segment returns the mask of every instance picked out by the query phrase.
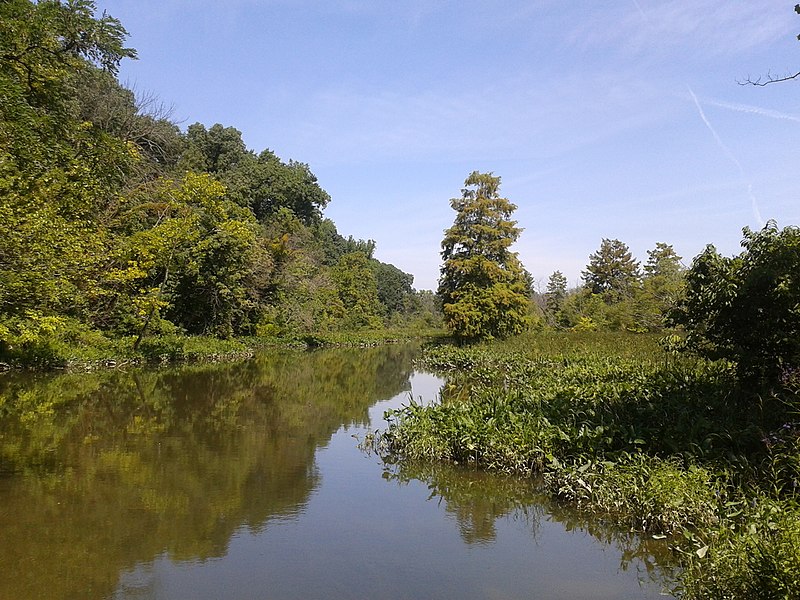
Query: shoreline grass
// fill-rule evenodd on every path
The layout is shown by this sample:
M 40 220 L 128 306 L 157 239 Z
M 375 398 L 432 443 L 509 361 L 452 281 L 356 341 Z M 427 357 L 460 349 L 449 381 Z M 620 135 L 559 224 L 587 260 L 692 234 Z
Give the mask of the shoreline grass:
M 275 348 L 308 349 L 335 347 L 371 347 L 420 339 L 430 340 L 445 337 L 444 331 L 433 329 L 388 329 L 347 332 L 327 332 L 294 336 L 274 337 L 245 337 L 222 339 L 209 336 L 193 336 L 174 334 L 148 336 L 134 349 L 135 336 L 121 337 L 108 337 L 97 331 L 81 329 L 61 336 L 41 337 L 32 342 L 18 344 L 13 347 L 0 347 L 0 372 L 12 370 L 53 371 L 86 371 L 136 365 L 166 365 L 209 362 L 234 362 L 251 358 L 261 350 Z

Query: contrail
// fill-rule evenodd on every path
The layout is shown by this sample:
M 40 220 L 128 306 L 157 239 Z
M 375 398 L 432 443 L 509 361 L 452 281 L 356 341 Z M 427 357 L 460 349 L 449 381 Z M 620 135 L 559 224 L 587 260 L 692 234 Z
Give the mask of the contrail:
M 649 25 L 650 23 L 649 19 L 639 3 L 638 0 L 633 0 L 633 2 L 641 16 Z
M 785 120 L 800 123 L 800 117 L 793 115 L 769 109 L 748 105 L 731 103 L 719 101 L 712 101 L 706 100 L 706 104 L 739 112 L 767 117 L 781 120 Z
M 706 116 L 692 88 L 687 84 L 688 90 L 701 118 L 723 152 L 737 167 L 743 179 L 748 180 L 741 163 L 722 140 Z M 751 113 L 774 118 L 800 122 L 800 118 L 778 112 L 751 106 L 722 103 L 714 103 L 715 105 L 732 110 Z M 753 183 L 748 183 L 748 194 L 751 200 L 752 209 L 755 220 L 762 228 L 765 224 L 761 215 L 757 199 L 753 191 Z M 632 0 L 640 16 L 647 26 L 652 28 L 653 24 L 638 0 Z
M 700 116 L 722 150 L 737 167 L 743 179 L 747 178 L 741 163 L 731 151 L 724 143 L 715 130 L 706 116 L 691 86 L 687 85 L 688 90 L 692 98 Z M 757 199 L 753 191 L 752 183 L 748 183 L 748 193 L 750 197 L 752 206 L 753 214 L 760 227 L 764 227 L 765 223 L 760 213 Z

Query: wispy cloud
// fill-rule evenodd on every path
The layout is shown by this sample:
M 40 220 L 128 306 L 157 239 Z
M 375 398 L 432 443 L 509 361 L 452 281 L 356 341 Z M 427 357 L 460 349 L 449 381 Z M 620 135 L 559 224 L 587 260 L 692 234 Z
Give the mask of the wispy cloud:
M 696 49 L 700 46 L 707 55 L 735 54 L 773 41 L 789 30 L 791 24 L 786 16 L 788 8 L 766 0 L 741 0 L 725 3 L 714 0 L 633 0 L 631 4 L 618 4 L 613 8 L 605 6 L 591 13 L 591 18 L 578 25 L 572 35 L 573 42 L 586 45 L 611 45 L 638 52 L 646 49 L 685 46 Z
M 435 89 L 411 90 L 376 90 L 330 89 L 293 108 L 295 115 L 286 122 L 297 142 L 330 160 L 348 162 L 402 157 L 414 160 L 446 155 L 449 160 L 479 159 L 485 157 L 525 159 L 561 155 L 657 119 L 660 108 L 658 91 L 645 83 L 626 80 L 618 74 L 616 82 L 610 83 L 607 74 L 586 77 L 566 76 L 544 85 L 528 77 L 511 77 L 481 86 L 458 87 L 451 82 Z

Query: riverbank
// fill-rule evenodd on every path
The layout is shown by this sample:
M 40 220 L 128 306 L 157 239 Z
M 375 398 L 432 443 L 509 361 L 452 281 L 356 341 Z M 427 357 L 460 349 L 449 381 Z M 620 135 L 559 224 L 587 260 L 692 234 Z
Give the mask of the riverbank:
M 800 596 L 800 427 L 797 422 L 797 385 L 788 378 L 779 389 L 748 391 L 742 388 L 730 363 L 699 360 L 673 354 L 660 346 L 658 337 L 617 334 L 538 333 L 511 340 L 462 348 L 441 345 L 428 350 L 424 365 L 448 376 L 440 404 L 424 406 L 413 403 L 389 415 L 389 427 L 378 440 L 383 452 L 395 459 L 436 460 L 473 464 L 490 470 L 542 476 L 547 493 L 563 502 L 656 537 L 667 536 L 685 566 L 678 594 L 688 598 L 791 598 Z
M 138 365 L 161 365 L 191 363 L 233 362 L 252 358 L 258 351 L 273 348 L 311 349 L 325 347 L 368 347 L 417 339 L 432 339 L 444 337 L 445 332 L 435 329 L 385 329 L 348 332 L 325 332 L 312 335 L 276 337 L 244 337 L 223 339 L 207 336 L 163 335 L 144 338 L 137 346 L 135 337 L 108 337 L 96 331 L 81 330 L 75 335 L 39 336 L 29 342 L 24 341 L 12 347 L 0 348 L 0 372 L 9 370 L 70 371 L 89 371 Z

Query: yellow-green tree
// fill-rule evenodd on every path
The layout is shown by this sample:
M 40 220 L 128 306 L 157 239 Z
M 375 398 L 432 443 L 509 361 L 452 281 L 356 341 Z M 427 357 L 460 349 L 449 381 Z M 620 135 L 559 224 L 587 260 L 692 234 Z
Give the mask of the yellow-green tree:
M 444 321 L 455 337 L 464 342 L 485 338 L 504 337 L 520 333 L 528 323 L 529 307 L 523 268 L 515 252 L 510 249 L 522 231 L 510 217 L 517 207 L 507 199 L 499 196 L 500 177 L 475 171 L 466 179 L 461 198 L 451 198 L 451 207 L 457 212 L 453 225 L 446 231 L 442 244 L 442 263 L 438 292 L 443 304 Z
M 104 266 L 102 259 L 109 250 L 102 222 L 109 206 L 113 204 L 138 156 L 136 148 L 98 128 L 93 122 L 82 119 L 75 96 L 75 81 L 83 74 L 101 69 L 113 76 L 121 59 L 134 57 L 136 52 L 123 46 L 126 32 L 118 21 L 107 15 L 94 18 L 95 4 L 86 0 L 68 2 L 11 0 L 0 2 L 0 348 L 34 344 L 55 334 L 70 319 L 85 319 Z

